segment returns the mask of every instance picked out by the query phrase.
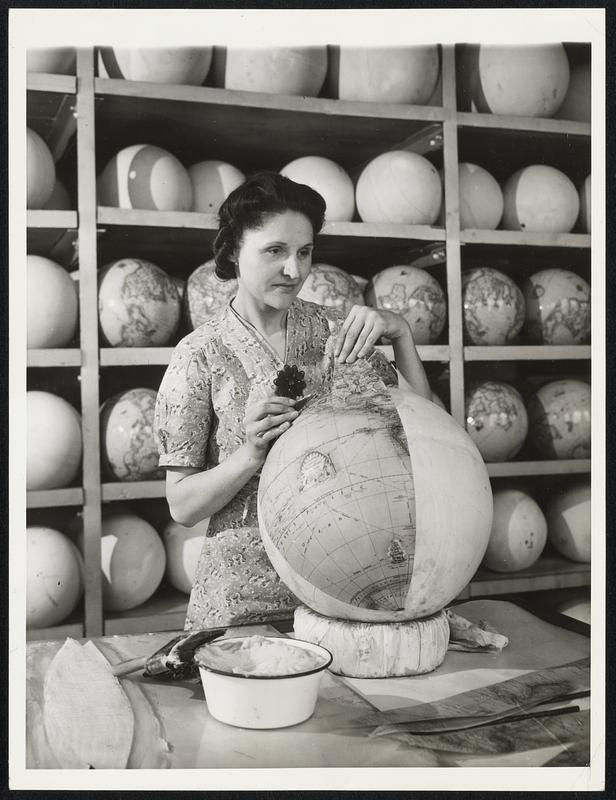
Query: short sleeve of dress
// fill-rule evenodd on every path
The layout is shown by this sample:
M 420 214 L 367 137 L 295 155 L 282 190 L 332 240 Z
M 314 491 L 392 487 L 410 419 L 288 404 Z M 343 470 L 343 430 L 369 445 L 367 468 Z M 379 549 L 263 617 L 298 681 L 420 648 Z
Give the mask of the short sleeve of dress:
M 211 377 L 205 356 L 202 351 L 189 348 L 180 344 L 175 350 L 159 388 L 156 404 L 154 430 L 159 452 L 159 465 L 199 468 L 205 467 L 208 442 L 213 414 L 211 398 Z

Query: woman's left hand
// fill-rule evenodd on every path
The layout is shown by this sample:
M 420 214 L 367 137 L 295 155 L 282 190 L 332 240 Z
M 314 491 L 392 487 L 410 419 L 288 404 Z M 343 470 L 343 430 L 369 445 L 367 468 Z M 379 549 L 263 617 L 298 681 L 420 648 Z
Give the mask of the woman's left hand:
M 354 305 L 347 316 L 337 336 L 334 350 L 334 354 L 341 363 L 353 363 L 356 359 L 370 356 L 377 342 L 383 337 L 393 340 L 409 337 L 412 343 L 412 336 L 410 326 L 402 315 L 383 309 L 376 309 L 368 306 Z

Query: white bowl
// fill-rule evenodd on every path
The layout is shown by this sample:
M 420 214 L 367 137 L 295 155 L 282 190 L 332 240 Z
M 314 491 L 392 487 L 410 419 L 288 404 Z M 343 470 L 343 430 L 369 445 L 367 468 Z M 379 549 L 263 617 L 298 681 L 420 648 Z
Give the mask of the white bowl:
M 285 675 L 266 676 L 238 674 L 199 664 L 201 679 L 210 714 L 219 721 L 234 726 L 257 729 L 267 729 L 291 726 L 304 721 L 314 713 L 322 674 L 332 661 L 332 653 L 320 645 L 300 640 L 283 638 L 285 644 L 307 650 L 322 657 L 323 663 L 311 670 Z M 218 642 L 238 641 L 248 637 L 227 637 Z M 262 637 L 279 641 L 281 637 Z

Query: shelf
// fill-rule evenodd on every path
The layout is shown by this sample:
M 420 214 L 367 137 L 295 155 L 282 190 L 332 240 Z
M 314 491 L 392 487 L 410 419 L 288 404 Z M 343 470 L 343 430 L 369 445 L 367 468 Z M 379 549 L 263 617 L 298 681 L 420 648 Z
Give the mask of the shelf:
M 99 166 L 124 146 L 145 141 L 169 150 L 187 165 L 206 158 L 216 158 L 228 161 L 245 172 L 258 168 L 279 169 L 295 158 L 312 154 L 330 158 L 349 170 L 385 151 L 404 147 L 425 153 L 440 146 L 431 130 L 424 138 L 422 132 L 446 119 L 446 111 L 438 107 L 349 102 L 322 98 L 287 96 L 189 86 L 170 86 L 100 78 L 95 81 L 97 137 L 101 149 Z
M 39 508 L 69 506 L 78 506 L 83 505 L 84 499 L 84 493 L 81 487 L 42 490 L 27 490 L 27 508 Z
M 557 360 L 590 360 L 592 349 L 590 345 L 555 346 L 533 346 L 517 345 L 515 346 L 464 346 L 464 360 L 469 361 L 513 361 L 522 360 L 526 361 Z
M 28 210 L 27 215 L 27 253 L 45 256 L 64 264 L 70 262 L 76 249 L 78 218 L 77 212 L 73 211 L 41 210 Z
M 153 480 L 151 481 L 119 482 L 102 483 L 102 498 L 103 502 L 152 498 L 165 498 L 165 480 Z
M 467 588 L 467 597 L 471 598 L 486 595 L 510 594 L 511 593 L 581 587 L 590 585 L 591 579 L 591 573 L 590 564 L 573 562 L 561 556 L 551 555 L 541 556 L 537 562 L 529 569 L 514 573 L 497 573 L 484 568 L 480 568 Z
M 75 76 L 71 76 L 29 73 L 27 77 L 27 125 L 41 135 L 48 145 L 57 163 L 65 151 L 69 141 L 76 131 L 76 118 L 75 114 L 77 81 Z
M 571 460 L 517 461 L 486 464 L 490 477 L 502 477 L 552 475 L 568 474 L 589 473 L 591 469 L 591 459 L 573 459 Z
M 104 627 L 104 635 L 108 635 L 183 630 L 189 596 L 171 588 L 165 585 L 158 590 L 152 598 L 137 608 L 122 612 L 105 612 Z
M 538 233 L 519 231 L 466 229 L 459 232 L 461 244 L 475 244 L 502 245 L 524 247 L 579 248 L 588 249 L 591 245 L 591 236 L 587 234 L 575 233 Z
M 457 125 L 474 128 L 503 129 L 511 131 L 541 134 L 555 134 L 561 136 L 578 136 L 591 137 L 591 123 L 548 118 L 525 117 L 510 115 L 501 115 L 473 112 L 457 112 L 456 117 Z
M 79 367 L 81 364 L 81 351 L 76 348 L 51 348 L 47 349 L 27 349 L 27 367 Z
M 68 623 L 50 627 L 37 629 L 29 628 L 26 631 L 26 641 L 49 640 L 62 640 L 68 637 L 79 639 L 84 637 L 84 627 L 82 622 L 76 623 Z

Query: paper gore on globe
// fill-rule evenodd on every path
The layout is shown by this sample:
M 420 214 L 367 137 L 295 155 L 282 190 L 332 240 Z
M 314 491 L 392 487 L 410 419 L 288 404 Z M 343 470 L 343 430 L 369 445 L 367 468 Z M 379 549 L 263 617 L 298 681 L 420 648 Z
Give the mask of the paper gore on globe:
M 488 543 L 492 516 L 492 498 L 488 474 L 479 452 L 465 431 L 445 412 L 417 395 L 386 387 L 363 359 L 352 365 L 335 366 L 331 391 L 313 398 L 292 425 L 272 446 L 261 473 L 258 497 L 259 521 L 264 547 L 279 576 L 303 603 L 325 616 L 378 622 L 426 617 L 448 604 L 468 582 L 480 563 Z

